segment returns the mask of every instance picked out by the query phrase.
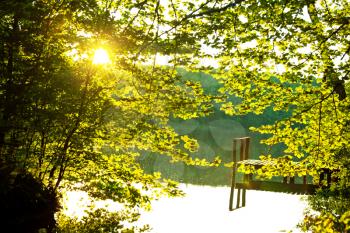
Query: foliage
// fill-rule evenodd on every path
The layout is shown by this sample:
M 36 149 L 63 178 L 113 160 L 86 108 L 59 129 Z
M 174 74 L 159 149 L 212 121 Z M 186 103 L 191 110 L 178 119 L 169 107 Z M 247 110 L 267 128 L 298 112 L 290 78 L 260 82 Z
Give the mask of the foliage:
M 166 32 L 175 38 L 177 34 L 185 35 L 191 47 L 191 53 L 183 53 L 181 57 L 196 54 L 195 59 L 189 59 L 192 68 L 211 73 L 223 84 L 220 92 L 228 97 L 224 103 L 220 97 L 216 101 L 223 104 L 221 109 L 231 115 L 251 113 L 261 114 L 270 107 L 277 111 L 281 110 L 291 113 L 286 118 L 251 130 L 269 135 L 269 138 L 261 142 L 271 146 L 281 144 L 287 147 L 277 160 L 269 154 L 262 155 L 262 159 L 277 161 L 277 166 L 265 167 L 256 173 L 269 177 L 277 175 L 311 175 L 317 184 L 319 175 L 325 168 L 335 172 L 339 183 L 346 184 L 338 189 L 348 190 L 348 176 L 343 172 L 349 168 L 344 158 L 349 156 L 349 100 L 347 96 L 346 84 L 350 71 L 349 61 L 350 43 L 348 34 L 350 25 L 348 14 L 350 7 L 349 2 L 344 0 L 334 1 L 321 0 L 315 1 L 248 1 L 204 1 L 193 3 L 181 1 L 184 7 L 180 9 L 176 7 L 179 2 L 171 0 L 170 15 L 174 18 L 173 29 Z M 240 98 L 233 101 L 229 99 L 232 94 Z M 329 206 L 325 205 L 326 213 L 332 211 Z M 185 44 L 184 40 L 178 40 Z M 215 64 L 215 69 L 211 68 Z
M 306 231 L 319 232 L 346 232 L 350 230 L 349 220 L 350 212 L 349 213 L 350 206 L 349 195 L 350 191 L 349 182 L 350 175 L 348 167 L 349 167 L 349 158 L 342 158 L 344 159 L 343 163 L 346 164 L 346 168 L 341 171 L 344 174 L 338 174 L 341 178 L 338 182 L 334 182 L 329 189 L 319 190 L 316 195 L 308 197 L 310 206 L 313 209 L 307 213 L 303 222 L 301 225 L 302 229 Z
M 331 217 L 335 206 L 348 206 L 340 203 L 346 198 L 339 193 L 349 189 L 348 176 L 344 172 L 349 168 L 344 158 L 349 156 L 349 100 L 347 96 L 345 84 L 349 74 L 349 20 L 348 15 L 350 4 L 346 1 L 244 1 L 231 9 L 217 15 L 216 19 L 220 20 L 219 28 L 211 28 L 207 42 L 209 46 L 219 49 L 218 58 L 221 66 L 214 73 L 224 85 L 221 92 L 238 95 L 242 102 L 234 103 L 230 102 L 222 104 L 222 109 L 229 114 L 243 114 L 248 112 L 263 113 L 267 107 L 291 112 L 291 116 L 271 124 L 251 129 L 271 136 L 262 142 L 268 145 L 282 144 L 286 146 L 282 158 L 277 160 L 277 166 L 263 168 L 256 173 L 269 177 L 277 175 L 289 176 L 309 174 L 313 176 L 316 184 L 323 169 L 329 169 L 337 172 L 338 183 L 344 183 L 333 195 L 314 197 L 318 204 L 312 207 L 321 212 L 320 218 L 305 219 L 312 226 L 308 228 L 315 231 L 322 228 L 325 232 L 344 231 L 344 224 L 337 219 L 346 214 L 344 209 L 338 210 L 337 217 Z M 274 160 L 271 155 L 265 154 L 260 159 Z
M 154 35 L 141 20 L 131 15 L 135 7 L 143 18 L 155 15 L 156 2 L 152 2 L 139 4 L 133 1 L 66 1 L 27 0 L 23 1 L 1 1 L 0 6 L 0 51 L 1 55 L 0 64 L 0 156 L 2 163 L 13 164 L 30 173 L 54 192 L 59 192 L 63 186 L 72 187 L 76 184 L 81 184 L 80 189 L 88 191 L 93 197 L 108 198 L 125 204 L 130 209 L 149 205 L 150 200 L 161 194 L 172 195 L 181 195 L 174 182 L 161 179 L 159 174 L 145 174 L 140 168 L 136 160 L 141 150 L 147 150 L 170 156 L 176 161 L 183 161 L 189 164 L 210 164 L 206 161 L 193 159 L 187 154 L 195 148 L 181 145 L 182 140 L 168 124 L 168 120 L 171 116 L 185 119 L 207 115 L 213 101 L 211 97 L 205 94 L 198 83 L 182 80 L 175 69 L 146 63 L 154 56 L 152 45 L 145 51 L 145 45 L 154 40 Z M 111 64 L 101 65 L 92 64 L 92 52 L 100 47 L 107 49 L 111 57 Z M 196 143 L 191 139 L 186 137 L 187 142 Z M 112 218 L 124 218 L 122 214 Z M 121 18 L 114 15 L 118 11 Z
M 277 160 L 278 167 L 263 168 L 267 176 L 278 175 L 309 174 L 317 178 L 322 169 L 339 170 L 339 183 L 346 182 L 344 157 L 348 157 L 350 103 L 344 86 L 350 73 L 349 58 L 349 2 L 345 0 L 258 1 L 248 0 L 217 0 L 195 1 L 179 0 L 119 1 L 105 0 L 59 1 L 35 0 L 0 2 L 0 85 L 0 146 L 1 160 L 12 163 L 28 171 L 56 192 L 63 183 L 82 183 L 82 187 L 97 196 L 109 197 L 134 206 L 143 205 L 153 195 L 141 195 L 135 184 L 173 194 L 173 185 L 159 179 L 158 174 L 144 174 L 135 161 L 140 151 L 148 151 L 170 156 L 173 161 L 183 161 L 188 164 L 209 165 L 208 161 L 193 158 L 187 154 L 197 148 L 196 141 L 184 135 L 180 138 L 169 124 L 169 117 L 188 119 L 210 115 L 214 103 L 220 104 L 223 111 L 230 115 L 253 113 L 260 114 L 270 108 L 291 113 L 282 120 L 253 129 L 270 137 L 262 142 L 268 145 L 283 144 L 286 148 L 282 155 L 287 158 Z M 177 70 L 180 65 L 190 70 L 211 73 L 223 85 L 219 94 L 206 93 L 199 82 L 182 79 Z M 91 59 L 93 50 L 101 47 L 107 48 L 113 61 L 108 65 L 93 65 Z M 167 66 L 160 65 L 158 61 L 167 59 Z M 272 159 L 267 153 L 261 158 Z M 216 158 L 211 165 L 217 164 Z
M 350 212 L 348 211 L 338 217 L 336 217 L 328 213 L 322 212 L 324 213 L 318 214 L 307 214 L 304 219 L 303 223 L 299 226 L 305 231 L 309 231 L 317 233 L 327 233 L 344 232 L 348 232 L 350 229 L 349 221 L 350 217 Z
M 118 232 L 127 233 L 140 232 L 144 232 L 149 230 L 149 226 L 138 227 L 134 226 L 129 227 L 124 225 L 123 221 L 126 221 L 127 223 L 136 221 L 139 217 L 139 213 L 132 213 L 124 211 L 122 212 L 111 212 L 105 209 L 101 208 L 96 210 L 91 211 L 88 216 L 86 216 L 81 220 L 73 219 L 61 214 L 58 218 L 58 224 L 57 233 L 73 233 L 77 232 L 86 233 L 109 232 Z
M 170 158 L 145 152 L 139 158 L 140 163 L 146 172 L 160 171 L 164 177 L 170 178 L 180 182 L 187 183 L 220 186 L 229 184 L 230 174 L 231 170 L 226 167 L 231 167 L 228 163 L 232 162 L 232 139 L 238 137 L 243 137 L 247 136 L 251 137 L 250 153 L 249 158 L 258 159 L 262 152 L 273 154 L 271 156 L 280 155 L 283 149 L 282 145 L 271 146 L 260 144 L 260 140 L 268 137 L 248 129 L 253 126 L 257 127 L 287 117 L 289 113 L 281 111 L 273 111 L 271 107 L 262 114 L 258 115 L 252 113 L 241 116 L 229 116 L 220 110 L 220 105 L 216 103 L 212 113 L 208 116 L 187 120 L 175 118 L 170 119 L 169 123 L 178 135 L 186 135 L 196 139 L 199 146 L 198 150 L 190 155 L 194 157 L 204 158 L 210 161 L 218 154 L 223 163 L 216 167 L 186 166 L 182 163 L 178 163 L 174 164 L 169 162 Z M 222 85 L 215 79 L 211 76 L 200 72 L 190 72 L 179 69 L 183 78 L 194 81 L 199 81 L 206 93 L 216 94 Z M 232 97 L 233 102 L 236 98 Z

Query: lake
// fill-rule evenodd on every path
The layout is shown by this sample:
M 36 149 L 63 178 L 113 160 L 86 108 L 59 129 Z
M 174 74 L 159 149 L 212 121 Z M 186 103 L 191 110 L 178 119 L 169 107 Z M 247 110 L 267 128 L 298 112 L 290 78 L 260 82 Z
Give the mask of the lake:
M 263 233 L 270 233 L 287 232 L 291 229 L 293 233 L 302 231 L 296 229 L 296 225 L 303 219 L 303 212 L 307 205 L 306 201 L 300 200 L 306 196 L 281 193 L 260 191 L 247 190 L 247 203 L 245 207 L 232 211 L 228 211 L 229 195 L 230 187 L 218 187 L 191 185 L 182 184 L 181 187 L 187 194 L 185 198 L 162 198 L 161 200 L 153 202 L 153 210 L 150 212 L 144 212 L 139 224 L 148 223 L 153 227 L 151 233 L 211 233 L 215 232 L 226 233 L 252 233 L 256 232 Z

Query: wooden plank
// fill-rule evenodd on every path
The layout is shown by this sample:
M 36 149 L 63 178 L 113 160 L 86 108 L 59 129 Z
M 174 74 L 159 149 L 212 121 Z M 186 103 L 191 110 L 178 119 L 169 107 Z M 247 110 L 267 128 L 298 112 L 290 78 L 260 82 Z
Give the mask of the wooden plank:
M 262 166 L 269 165 L 274 165 L 276 164 L 272 161 L 268 161 L 252 159 L 248 159 L 246 160 L 238 161 L 237 164 L 242 165 L 250 165 L 254 166 L 258 168 Z
M 236 183 L 236 188 L 239 189 L 259 190 L 264 191 L 284 192 L 285 193 L 306 194 L 313 194 L 318 186 L 311 184 L 293 184 L 295 183 L 289 184 L 276 182 L 268 181 L 254 181 L 256 180 L 245 183 Z

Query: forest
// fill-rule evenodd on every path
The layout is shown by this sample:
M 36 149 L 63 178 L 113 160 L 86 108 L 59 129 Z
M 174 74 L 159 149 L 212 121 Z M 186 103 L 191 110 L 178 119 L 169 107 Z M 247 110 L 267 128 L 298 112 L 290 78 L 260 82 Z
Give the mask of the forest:
M 349 80 L 350 70 L 350 2 L 346 0 L 197 0 L 9 0 L 0 2 L 0 203 L 1 228 L 11 232 L 58 232 L 146 232 L 149 226 L 137 227 L 131 224 L 138 221 L 142 209 L 151 209 L 151 201 L 163 196 L 177 197 L 184 195 L 177 182 L 217 185 L 224 185 L 232 164 L 229 158 L 232 138 L 248 136 L 254 138 L 253 157 L 265 161 L 273 161 L 273 166 L 242 170 L 266 179 L 278 176 L 310 176 L 319 187 L 315 194 L 309 196 L 308 201 L 314 212 L 306 214 L 299 228 L 307 232 L 350 232 L 350 160 L 349 156 L 350 122 Z M 109 212 L 103 208 L 91 210 L 83 221 L 73 220 L 61 213 L 63 194 L 72 190 L 85 191 L 95 200 L 111 199 L 123 207 L 119 212 Z M 319 181 L 320 173 L 326 170 L 332 172 L 332 181 L 329 185 Z M 180 167 L 181 174 L 164 169 L 164 164 Z

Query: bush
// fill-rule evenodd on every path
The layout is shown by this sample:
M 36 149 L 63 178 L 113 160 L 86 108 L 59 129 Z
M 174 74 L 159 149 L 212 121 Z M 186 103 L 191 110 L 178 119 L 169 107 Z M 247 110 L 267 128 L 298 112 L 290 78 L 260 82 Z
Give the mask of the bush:
M 147 225 L 140 227 L 132 226 L 130 222 L 134 222 L 139 219 L 139 215 L 137 212 L 124 210 L 125 211 L 111 212 L 103 208 L 98 209 L 87 212 L 88 215 L 84 217 L 80 220 L 76 218 L 71 218 L 60 213 L 58 216 L 58 224 L 57 233 L 77 233 L 75 232 L 84 233 L 135 233 L 144 232 L 149 230 L 149 226 Z
M 23 171 L 19 171 L 10 166 L 2 165 L 0 167 L 0 214 L 1 228 L 8 230 L 5 232 L 18 233 L 37 233 L 40 229 L 45 228 L 47 232 L 52 232 L 55 225 L 54 213 L 59 209 L 58 199 L 55 193 L 48 189 L 39 181 L 29 174 Z
M 350 201 L 349 197 L 350 193 L 350 170 L 348 169 L 350 164 L 350 159 L 347 158 L 343 160 L 343 167 L 336 174 L 335 172 L 333 182 L 330 187 L 321 189 L 314 195 L 313 195 L 308 198 L 311 209 L 306 214 L 303 222 L 300 226 L 305 231 L 310 231 L 316 233 L 341 233 L 350 232 Z

